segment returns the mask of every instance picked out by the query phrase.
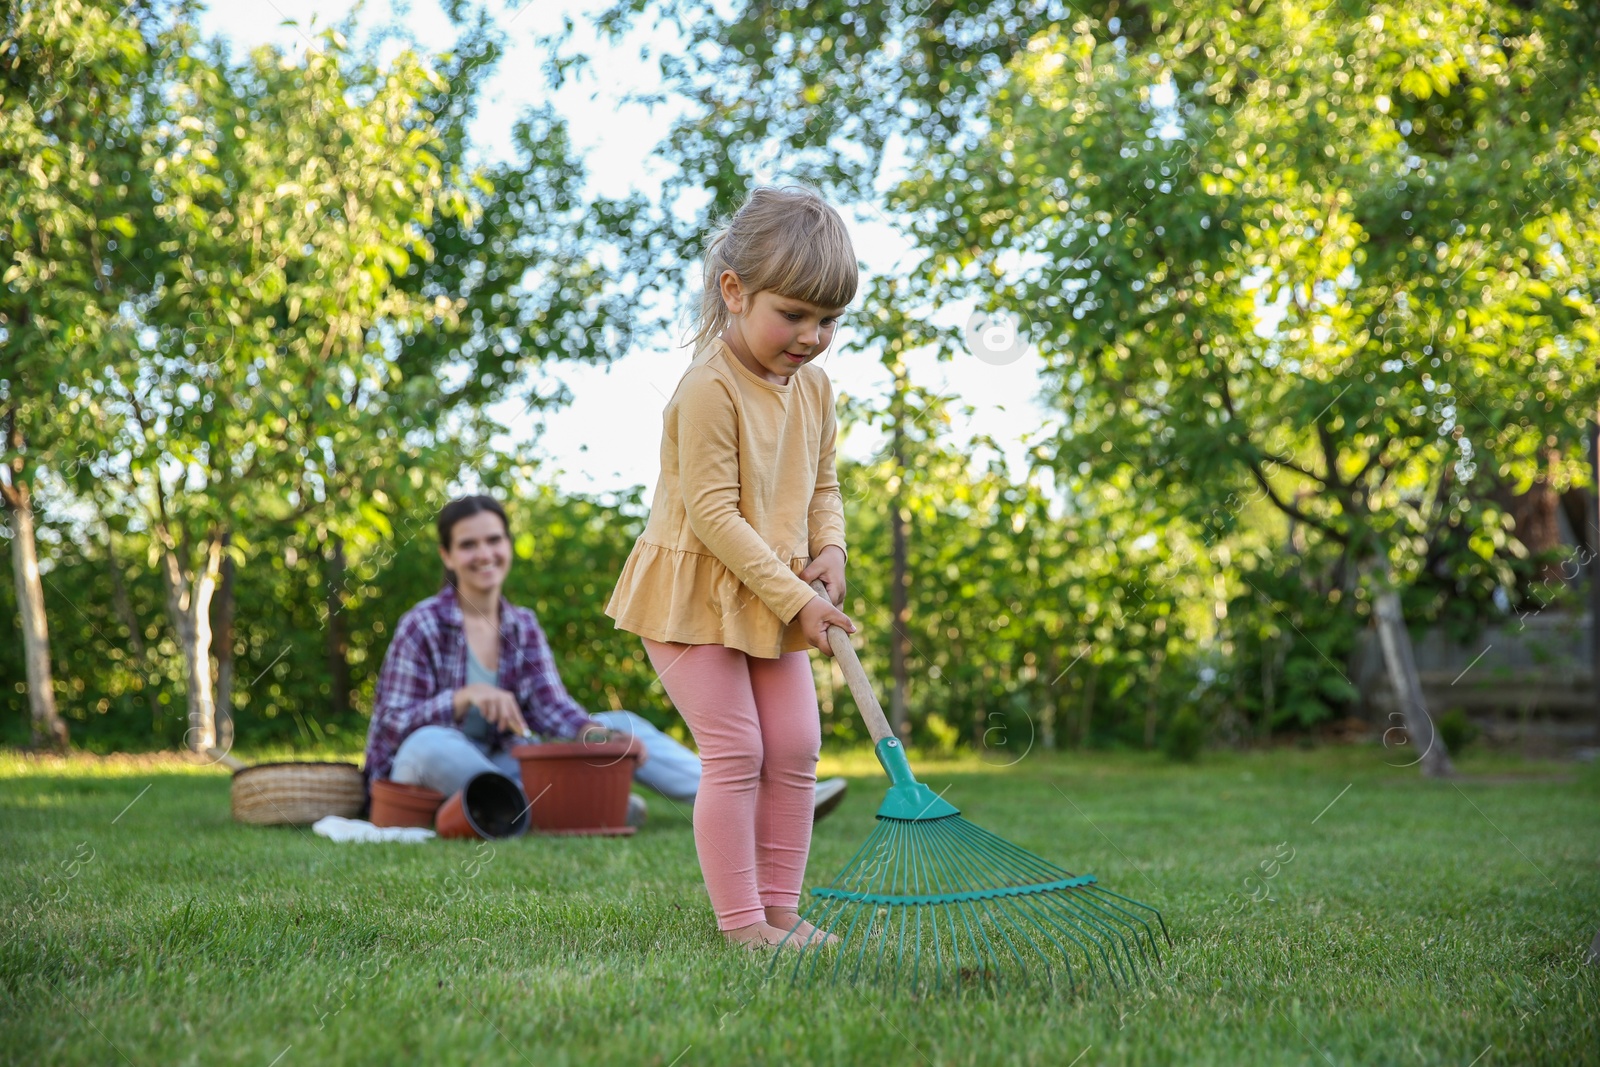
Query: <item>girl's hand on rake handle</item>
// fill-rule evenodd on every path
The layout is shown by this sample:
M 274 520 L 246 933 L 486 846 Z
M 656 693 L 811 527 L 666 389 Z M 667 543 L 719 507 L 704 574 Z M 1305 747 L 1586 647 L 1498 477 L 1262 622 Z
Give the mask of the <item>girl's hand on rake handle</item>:
M 852 621 L 823 596 L 817 595 L 803 607 L 798 616 L 802 631 L 808 642 L 830 657 L 834 655 L 829 639 L 829 627 L 836 627 L 848 633 L 854 633 L 856 628 Z
M 818 591 L 836 607 L 842 607 L 846 591 L 845 570 L 846 558 L 842 549 L 835 545 L 828 545 L 821 549 L 816 556 L 799 574 L 800 579 L 808 582 L 821 581 L 827 592 Z

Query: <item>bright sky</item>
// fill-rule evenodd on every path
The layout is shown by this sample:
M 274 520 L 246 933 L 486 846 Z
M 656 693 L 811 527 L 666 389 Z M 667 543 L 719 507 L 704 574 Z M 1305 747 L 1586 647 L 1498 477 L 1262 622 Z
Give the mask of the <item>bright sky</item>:
M 583 15 L 605 5 L 589 0 L 509 0 L 504 16 L 509 50 L 483 101 L 473 139 L 488 159 L 505 152 L 513 122 L 525 108 L 548 100 L 568 119 L 574 141 L 584 154 L 593 192 L 618 198 L 636 189 L 649 193 L 671 167 L 651 153 L 666 132 L 672 112 L 619 104 L 626 93 L 658 86 L 655 66 L 638 61 L 636 43 L 607 57 L 597 44 L 587 48 L 604 80 L 589 74 L 550 94 L 537 74 L 541 58 L 531 43 L 536 36 L 558 30 L 564 15 L 583 25 Z M 543 460 L 548 477 L 566 491 L 598 494 L 644 484 L 647 502 L 656 477 L 661 412 L 689 358 L 669 337 L 646 337 L 606 368 L 560 365 L 553 370 L 575 396 L 572 405 L 545 419 L 542 429 L 517 416 L 523 405 L 511 401 L 491 411 L 513 430 L 506 447 Z M 972 419 L 956 426 L 957 439 L 979 432 L 1000 442 L 1016 475 L 1024 471 L 1024 440 L 1038 432 L 1046 417 L 1035 401 L 1042 362 L 1032 351 L 1008 363 L 985 362 L 966 352 L 942 364 L 929 355 L 906 361 L 915 383 L 950 394 L 975 409 Z M 305 50 L 316 31 L 345 17 L 354 5 L 350 0 L 230 0 L 212 3 L 200 22 L 206 35 L 227 37 L 238 54 L 267 42 L 294 53 Z M 824 362 L 838 392 L 870 398 L 887 395 L 888 377 L 872 356 L 854 349 L 846 323 Z M 363 6 L 363 27 L 382 26 L 398 9 L 418 43 L 439 51 L 454 35 L 436 0 L 371 0 Z M 847 214 L 859 257 L 873 273 L 891 273 L 911 248 L 886 218 L 869 209 Z M 843 452 L 862 459 L 881 443 L 862 431 L 844 441 Z M 784 175 L 775 171 L 757 178 L 774 181 Z

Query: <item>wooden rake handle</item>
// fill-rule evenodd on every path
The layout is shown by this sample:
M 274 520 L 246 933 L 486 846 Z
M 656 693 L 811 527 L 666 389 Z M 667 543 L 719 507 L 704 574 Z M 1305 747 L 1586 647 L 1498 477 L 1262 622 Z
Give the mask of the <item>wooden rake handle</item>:
M 839 665 L 874 744 L 895 736 L 877 699 L 870 680 L 851 645 L 850 635 L 840 627 L 829 625 L 828 640 L 836 661 Z M 825 585 L 818 579 L 810 583 L 817 594 L 830 603 Z

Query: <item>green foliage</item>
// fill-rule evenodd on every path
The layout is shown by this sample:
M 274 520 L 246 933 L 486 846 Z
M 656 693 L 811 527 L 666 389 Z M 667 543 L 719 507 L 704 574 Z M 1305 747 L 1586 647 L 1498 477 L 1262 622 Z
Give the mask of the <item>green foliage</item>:
M 1191 707 L 1186 706 L 1178 711 L 1167 728 L 1162 740 L 1162 748 L 1169 759 L 1178 762 L 1193 762 L 1197 760 L 1204 746 L 1205 736 L 1204 725 L 1196 711 Z
M 887 367 L 921 345 L 963 359 L 954 331 L 928 325 L 971 309 L 1009 313 L 1046 362 L 1056 432 L 1034 450 L 1069 520 L 1100 523 L 1097 531 L 974 612 L 1032 619 L 1059 608 L 1052 636 L 1101 670 L 1123 740 L 1176 705 L 1161 693 L 1156 715 L 1126 707 L 1126 695 L 1171 674 L 1224 700 L 1218 733 L 1235 738 L 1314 723 L 1347 707 L 1355 695 L 1345 667 L 1372 583 L 1402 585 L 1415 620 L 1477 625 L 1492 615 L 1493 592 L 1532 580 L 1497 497 L 1547 474 L 1558 491 L 1587 473 L 1581 429 L 1600 398 L 1596 290 L 1600 277 L 1600 8 L 1572 0 L 1485 0 L 1354 7 L 1324 0 L 1166 0 L 1149 4 L 839 3 L 663 4 L 651 10 L 703 45 L 663 66 L 686 110 L 669 139 L 682 187 L 709 190 L 708 213 L 727 211 L 774 156 L 788 175 L 819 180 L 846 201 L 887 202 L 920 252 L 899 278 L 876 284 L 862 318 Z M 979 593 L 969 574 L 1030 559 L 1042 546 L 1002 533 L 1007 549 L 986 554 L 959 536 L 962 595 Z M 1141 573 L 1106 537 L 1156 542 Z M 617 33 L 643 18 L 639 4 L 617 3 L 601 22 Z M 1178 604 L 1201 615 L 1172 636 L 1157 629 Z M 956 721 L 989 714 L 992 698 L 963 694 Z M 918 581 L 947 581 L 924 545 Z M 899 498 L 885 474 L 871 503 Z
M 967 455 L 930 434 L 907 449 L 905 505 L 908 513 L 910 704 L 914 737 L 933 746 L 948 744 L 946 730 L 1007 760 L 1042 747 L 1073 744 L 1145 744 L 1191 685 L 1206 612 L 1187 601 L 1193 568 L 1163 583 L 1156 569 L 1169 547 L 1153 538 L 1147 546 L 1103 516 L 1064 513 L 1037 482 L 1013 483 L 997 462 L 973 472 Z M 851 548 L 849 612 L 866 633 L 861 656 L 883 689 L 888 683 L 890 536 L 883 502 L 894 495 L 900 472 L 886 453 L 869 465 L 846 465 L 842 471 Z M 842 738 L 858 733 L 852 706 L 844 704 L 827 719 Z M 924 426 L 939 419 L 943 400 L 913 393 Z
M 678 722 L 635 635 L 618 630 L 603 612 L 622 566 L 644 526 L 641 503 L 636 491 L 613 501 L 559 493 L 541 486 L 516 499 L 508 510 L 516 533 L 517 560 L 506 586 L 507 597 L 536 611 L 563 670 L 563 679 L 576 698 L 592 710 L 634 710 L 663 728 Z
M 198 40 L 187 3 L 25 3 L 4 13 L 0 196 L 15 224 L 0 232 L 6 288 L 0 291 L 0 382 L 11 482 L 43 472 L 40 518 L 46 613 L 58 623 L 59 697 L 95 749 L 173 744 L 185 737 L 182 705 L 208 702 L 208 650 L 231 662 L 239 741 L 335 744 L 366 732 L 345 691 L 363 705 L 397 615 L 437 587 L 431 516 L 462 484 L 509 485 L 519 467 L 491 450 L 486 403 L 557 358 L 610 358 L 626 344 L 629 304 L 596 259 L 570 255 L 571 241 L 594 247 L 604 226 L 626 227 L 630 205 L 587 204 L 565 127 L 545 111 L 526 116 L 509 159 L 478 169 L 465 135 L 479 89 L 502 49 L 486 11 L 455 6 L 462 38 L 443 56 L 356 46 L 335 29 L 294 59 L 267 47 L 236 63 Z M 540 571 L 531 585 L 556 615 L 577 604 L 599 618 L 601 570 L 630 523 L 587 501 L 547 501 L 530 509 L 530 527 L 562 509 L 595 526 L 598 555 Z M 605 699 L 644 700 L 619 654 L 593 664 Z M 227 648 L 206 650 L 202 619 L 234 618 Z M 548 377 L 525 398 L 531 411 L 564 398 Z M 6 657 L 4 678 L 21 687 L 21 664 Z M 558 599 L 538 582 L 566 579 Z
M 1243 562 L 1239 593 L 1226 605 L 1233 641 L 1231 659 L 1218 683 L 1231 688 L 1244 721 L 1235 726 L 1236 733 L 1266 737 L 1280 729 L 1301 730 L 1350 712 L 1360 694 L 1347 672 L 1360 634 L 1370 615 L 1367 590 L 1358 586 L 1352 591 L 1328 583 L 1329 568 L 1320 576 L 1304 560 L 1263 555 Z
M 239 747 L 292 744 L 306 748 L 359 748 L 364 740 L 376 679 L 395 626 L 407 609 L 440 589 L 443 581 L 431 511 L 397 519 L 392 537 L 352 543 L 341 581 L 333 582 L 324 543 L 305 527 L 287 523 L 258 528 L 237 571 L 232 713 Z M 162 609 L 164 594 L 159 574 L 139 564 L 150 552 L 147 535 L 118 537 L 113 561 L 106 543 L 57 543 L 48 556 L 45 587 L 57 667 L 58 698 L 77 744 L 93 752 L 179 747 L 186 729 L 182 654 Z M 616 630 L 603 612 L 613 581 L 643 524 L 636 495 L 613 501 L 562 495 L 541 486 L 505 498 L 514 533 L 515 555 L 505 590 L 510 601 L 536 610 L 573 696 L 592 710 L 632 709 L 666 729 L 678 723 L 635 636 Z M 353 708 L 336 711 L 329 619 L 336 611 L 345 637 Z M 111 567 L 119 567 L 147 657 L 137 657 L 125 620 L 116 609 Z M 0 685 L 20 686 L 23 675 L 19 652 L 0 648 Z M 25 740 L 26 716 L 10 715 L 0 740 Z M 0 587 L 0 611 L 10 611 L 11 586 Z
M 1479 737 L 1481 731 L 1467 716 L 1462 709 L 1456 708 L 1448 711 L 1438 718 L 1436 728 L 1440 738 L 1452 754 L 1458 754 Z
M 561 122 L 546 110 L 525 115 L 510 159 L 479 168 L 465 136 L 484 79 L 500 60 L 501 38 L 484 10 L 456 5 L 451 13 L 463 30 L 454 50 L 437 56 L 354 45 L 334 28 L 296 58 L 265 47 L 237 64 L 197 38 L 191 4 L 39 3 L 6 10 L 0 56 L 4 63 L 0 196 L 12 219 L 0 301 L 0 411 L 13 484 L 41 469 L 62 501 L 52 530 L 75 547 L 43 552 L 45 564 L 95 596 L 63 641 L 71 716 L 130 721 L 133 693 L 151 701 L 147 743 L 171 740 L 163 715 L 173 647 L 188 661 L 185 701 L 199 721 L 209 717 L 205 616 L 236 614 L 233 705 L 266 737 L 281 737 L 280 713 L 306 745 L 348 730 L 343 660 L 358 691 L 375 634 L 394 624 L 396 604 L 370 630 L 346 631 L 348 563 L 377 572 L 391 560 L 399 516 L 434 513 L 467 476 L 482 486 L 505 484 L 519 468 L 488 447 L 498 426 L 483 410 L 512 383 L 560 358 L 609 359 L 625 346 L 632 305 L 593 256 L 569 255 L 574 241 L 594 249 L 608 226 L 625 229 L 637 205 L 585 202 L 582 171 Z M 565 398 L 558 382 L 526 397 L 530 412 Z M 118 650 L 135 680 L 117 679 L 103 656 Z M 89 732 L 93 744 L 127 741 L 120 729 Z M 169 615 L 163 637 L 143 620 Z
M 887 197 L 920 253 L 899 277 L 873 279 L 862 301 L 860 343 L 892 377 L 888 396 L 845 398 L 845 425 L 886 440 L 877 456 L 844 467 L 852 599 L 870 671 L 888 685 L 895 521 L 906 529 L 908 692 L 916 741 L 945 751 L 967 743 L 1004 762 L 1043 746 L 1151 746 L 1187 732 L 1192 708 L 1215 739 L 1236 742 L 1311 727 L 1354 706 L 1348 667 L 1376 577 L 1391 570 L 1409 619 L 1464 631 L 1490 618 L 1497 589 L 1530 611 L 1564 596 L 1517 541 L 1500 499 L 1543 475 L 1559 490 L 1586 473 L 1579 424 L 1600 398 L 1595 301 L 1600 143 L 1596 8 L 1570 0 L 1484 0 L 1356 7 L 1328 2 L 970 3 L 655 5 L 700 44 L 663 60 L 670 85 L 689 105 L 664 149 L 676 167 L 657 215 L 640 199 L 587 201 L 569 133 L 547 108 L 522 116 L 509 159 L 478 166 L 467 134 L 506 33 L 483 7 L 448 4 L 461 36 L 447 53 L 377 52 L 331 30 L 298 59 L 265 49 L 235 64 L 197 40 L 187 4 L 39 1 L 4 8 L 0 46 L 0 399 L 7 469 L 40 490 L 40 553 L 63 711 L 91 748 L 177 744 L 185 726 L 184 618 L 233 562 L 232 709 L 241 743 L 358 745 L 379 664 L 398 616 L 439 586 L 431 516 L 466 486 L 502 493 L 518 535 L 508 595 L 539 612 L 579 700 L 674 721 L 640 649 L 600 611 L 640 523 L 641 501 L 564 496 L 537 484 L 535 458 L 500 453 L 489 404 L 513 394 L 531 414 L 565 401 L 558 360 L 603 360 L 626 349 L 651 294 L 695 255 L 705 218 L 737 204 L 767 152 L 847 198 Z M 1004 470 L 992 442 L 949 440 L 956 400 L 919 387 L 905 370 L 911 351 L 971 359 L 951 326 L 972 306 L 1011 313 L 1044 359 L 1054 420 L 1021 478 Z M 859 741 L 860 728 L 840 680 L 818 661 L 829 740 Z M 615 33 L 642 20 L 646 6 L 627 0 L 600 18 Z M 3 646 L 0 685 L 21 694 L 21 658 Z M 549 52 L 549 72 L 564 78 L 582 58 Z
M 80 402 L 59 384 L 96 370 L 119 308 L 143 271 L 127 242 L 146 224 L 153 206 L 148 172 L 139 162 L 150 108 L 159 107 L 158 59 L 163 21 L 187 13 L 190 4 L 140 0 L 133 3 L 25 0 L 0 7 L 0 216 L 6 223 L 0 230 L 0 414 L 6 426 L 0 449 L 13 484 L 30 481 L 39 467 L 53 466 L 69 479 L 79 476 L 93 450 L 79 435 Z
M 425 90 L 416 124 L 434 139 L 432 149 L 444 171 L 463 176 L 466 213 L 439 212 L 421 226 L 430 255 L 411 259 L 393 281 L 396 289 L 415 299 L 452 298 L 454 314 L 413 319 L 395 333 L 394 365 L 405 378 L 424 380 L 447 372 L 440 404 L 419 404 L 402 415 L 408 423 L 437 431 L 448 413 L 500 401 L 510 392 L 523 402 L 525 417 L 568 399 L 560 383 L 539 373 L 558 360 L 606 361 L 625 353 L 635 333 L 637 292 L 644 278 L 625 288 L 623 278 L 631 270 L 648 277 L 632 254 L 631 231 L 642 208 L 637 199 L 622 202 L 584 197 L 585 172 L 564 121 L 547 106 L 530 109 L 513 125 L 511 158 L 482 164 L 468 134 L 478 114 L 484 83 L 500 68 L 506 35 L 496 14 L 485 7 L 458 4 L 450 14 L 460 34 L 450 50 L 433 58 L 441 80 Z M 601 263 L 600 248 L 628 263 L 615 271 Z

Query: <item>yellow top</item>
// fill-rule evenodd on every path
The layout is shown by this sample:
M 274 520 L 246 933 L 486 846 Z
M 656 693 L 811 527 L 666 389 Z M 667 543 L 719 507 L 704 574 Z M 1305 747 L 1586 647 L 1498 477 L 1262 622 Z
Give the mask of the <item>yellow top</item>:
M 828 544 L 845 549 L 843 509 L 835 467 L 836 423 L 831 383 L 821 367 L 807 363 L 784 384 L 767 381 L 745 367 L 722 340 L 716 339 L 697 353 L 664 410 L 660 476 L 647 526 L 629 555 L 606 611 L 620 628 L 660 642 L 719 644 L 765 659 L 810 647 L 793 619 L 816 593 L 796 575 Z

